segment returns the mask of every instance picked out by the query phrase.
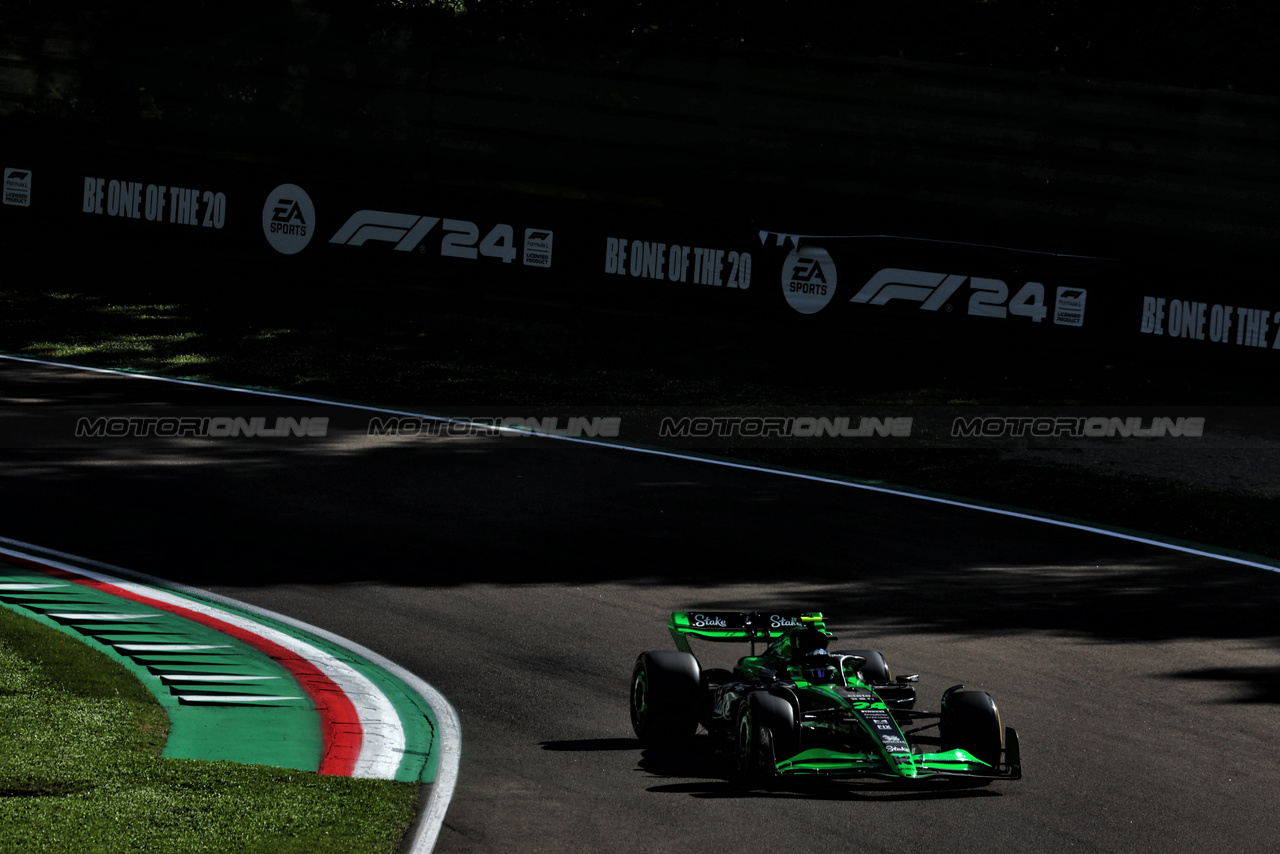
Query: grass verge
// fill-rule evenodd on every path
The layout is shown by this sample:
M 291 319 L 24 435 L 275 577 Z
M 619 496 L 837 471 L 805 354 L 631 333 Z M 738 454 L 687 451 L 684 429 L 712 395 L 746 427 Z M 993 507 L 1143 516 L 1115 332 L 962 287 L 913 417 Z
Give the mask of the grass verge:
M 75 639 L 0 606 L 0 756 L 0 851 L 33 852 L 173 853 L 208 852 L 331 852 L 345 854 L 390 854 L 416 815 L 417 785 L 333 777 L 286 769 L 160 757 L 169 723 L 161 707 L 127 670 Z

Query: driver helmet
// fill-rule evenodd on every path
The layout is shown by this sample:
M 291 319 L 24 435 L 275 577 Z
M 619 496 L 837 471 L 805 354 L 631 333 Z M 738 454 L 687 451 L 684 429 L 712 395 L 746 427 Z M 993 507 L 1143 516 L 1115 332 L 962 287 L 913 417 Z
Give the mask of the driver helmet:
M 839 683 L 839 669 L 825 650 L 816 650 L 807 654 L 801 665 L 802 678 L 811 684 L 819 685 Z

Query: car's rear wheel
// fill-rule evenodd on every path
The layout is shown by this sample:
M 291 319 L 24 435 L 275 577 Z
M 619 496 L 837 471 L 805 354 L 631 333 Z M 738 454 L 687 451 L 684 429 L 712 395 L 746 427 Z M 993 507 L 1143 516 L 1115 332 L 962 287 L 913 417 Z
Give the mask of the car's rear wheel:
M 793 706 L 784 699 L 764 692 L 757 692 L 749 695 L 739 708 L 735 729 L 735 769 L 737 778 L 743 782 L 756 782 L 776 775 L 776 762 L 789 758 L 798 752 L 798 734 Z
M 1003 747 L 1003 729 L 998 709 L 992 697 L 984 691 L 974 691 L 952 690 L 944 693 L 939 726 L 943 750 L 963 749 L 994 768 L 998 767 Z
M 657 747 L 671 746 L 689 739 L 696 732 L 698 721 L 698 701 L 701 684 L 701 671 L 696 658 L 689 653 L 666 651 L 643 652 L 637 659 L 631 677 L 630 700 L 631 719 L 634 732 L 646 746 Z

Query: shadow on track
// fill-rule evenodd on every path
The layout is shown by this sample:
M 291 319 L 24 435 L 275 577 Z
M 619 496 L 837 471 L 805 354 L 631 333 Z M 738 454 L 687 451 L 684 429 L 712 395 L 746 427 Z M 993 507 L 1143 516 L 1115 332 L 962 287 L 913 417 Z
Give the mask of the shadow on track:
M 605 738 L 603 739 L 588 739 L 569 741 L 562 741 L 542 742 L 539 746 L 548 751 L 569 752 L 578 752 L 636 750 L 641 747 L 641 742 L 635 738 Z
M 659 794 L 685 794 L 695 798 L 712 799 L 759 799 L 852 802 L 903 802 L 1002 797 L 1002 793 L 994 790 L 969 788 L 952 784 L 917 784 L 910 787 L 889 782 L 838 782 L 834 781 L 775 784 L 762 788 L 747 788 L 735 782 L 701 781 L 648 787 L 647 791 Z
M 674 782 L 649 786 L 647 791 L 657 794 L 683 794 L 698 798 L 729 799 L 757 798 L 844 801 L 907 801 L 1000 796 L 1000 792 L 974 781 L 952 780 L 915 783 L 868 779 L 839 781 L 820 778 L 780 779 L 761 785 L 747 786 L 726 776 L 731 759 L 714 748 L 708 736 L 696 736 L 688 749 L 676 752 L 641 748 L 641 742 L 634 738 L 610 738 L 544 742 L 539 745 L 545 750 L 561 752 L 641 751 L 637 770 L 659 779 L 678 779 L 688 782 Z
M 102 384 L 90 376 L 8 367 L 3 394 L 22 403 L 7 420 L 0 504 L 7 511 L 1 534 L 198 586 L 344 585 L 379 581 L 410 588 L 455 588 L 469 584 L 667 585 L 688 590 L 689 600 L 671 607 L 820 609 L 837 619 L 922 633 L 1050 633 L 1103 642 L 1246 638 L 1279 645 L 1280 574 L 1038 523 L 770 474 L 539 439 L 379 439 L 367 436 L 368 412 L 244 402 L 243 395 L 125 380 Z M 103 407 L 118 415 L 211 412 L 229 416 L 332 416 L 325 438 L 74 439 L 78 413 Z M 1280 703 L 1274 673 L 1262 668 L 1187 672 L 1182 678 L 1243 682 L 1250 702 Z M 752 583 L 777 589 L 768 602 L 738 600 L 715 591 Z M 83 406 L 30 406 L 29 401 L 50 402 L 50 381 L 62 384 L 55 396 Z M 822 586 L 820 602 L 796 585 Z M 119 403 L 120 386 L 132 396 Z
M 1192 670 L 1166 674 L 1166 678 L 1199 681 L 1228 682 L 1246 688 L 1245 692 L 1236 697 L 1234 702 L 1248 704 L 1280 704 L 1280 671 L 1274 668 L 1262 667 L 1235 667 Z

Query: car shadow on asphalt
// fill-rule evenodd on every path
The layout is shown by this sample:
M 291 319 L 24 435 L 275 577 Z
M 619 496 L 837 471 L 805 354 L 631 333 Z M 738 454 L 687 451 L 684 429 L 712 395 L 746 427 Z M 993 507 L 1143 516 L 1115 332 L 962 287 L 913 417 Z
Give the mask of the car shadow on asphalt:
M 552 741 L 542 742 L 538 745 L 543 749 L 550 751 L 586 752 L 592 751 L 629 750 L 640 750 L 641 742 L 636 738 L 601 738 L 560 741 Z
M 646 791 L 661 794 L 684 794 L 699 798 L 761 798 L 847 801 L 909 801 L 944 798 L 1000 796 L 998 791 L 978 787 L 974 781 L 922 781 L 914 783 L 872 779 L 850 780 L 835 780 L 827 778 L 799 778 L 770 780 L 749 785 L 730 777 L 730 757 L 714 749 L 707 738 L 695 738 L 691 749 L 676 751 L 643 750 L 639 763 L 639 769 L 659 778 L 702 778 L 651 786 Z
M 841 780 L 814 778 L 767 781 L 761 784 L 747 785 L 730 777 L 731 759 L 721 751 L 717 751 L 707 736 L 694 737 L 686 749 L 675 750 L 644 749 L 637 738 L 608 738 L 542 742 L 541 749 L 553 751 L 640 751 L 637 770 L 657 779 L 682 780 L 648 787 L 647 791 L 659 794 L 683 794 L 699 798 L 762 798 L 849 801 L 909 801 L 1001 796 L 1001 791 L 985 788 L 985 781 L 950 780 L 933 780 L 916 782 L 871 779 Z
M 652 786 L 647 791 L 660 794 L 682 794 L 705 799 L 782 799 L 871 802 L 891 802 L 947 799 L 1001 797 L 1001 792 L 989 789 L 943 783 L 900 784 L 887 781 L 837 781 L 831 780 L 807 781 L 784 781 L 756 786 L 749 786 L 733 781 L 705 781 Z

